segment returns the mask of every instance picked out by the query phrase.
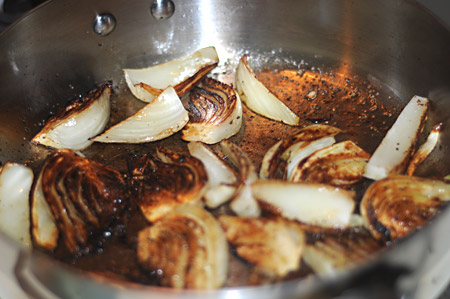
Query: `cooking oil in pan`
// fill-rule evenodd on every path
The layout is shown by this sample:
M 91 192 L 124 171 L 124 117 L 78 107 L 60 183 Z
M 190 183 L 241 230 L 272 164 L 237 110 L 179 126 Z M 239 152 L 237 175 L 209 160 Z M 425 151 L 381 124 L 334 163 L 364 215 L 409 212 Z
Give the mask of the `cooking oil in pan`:
M 338 127 L 345 131 L 343 139 L 351 139 L 368 152 L 372 152 L 394 120 L 398 112 L 394 105 L 388 105 L 394 95 L 375 87 L 357 75 L 310 67 L 306 63 L 280 59 L 275 61 L 257 59 L 256 75 L 271 91 L 300 117 L 300 125 L 296 127 L 286 125 L 266 118 L 252 112 L 244 106 L 244 123 L 239 133 L 230 139 L 236 143 L 247 153 L 258 168 L 266 151 L 279 140 L 296 133 L 300 127 L 318 123 L 326 124 Z M 110 232 L 107 237 L 100 238 L 101 247 L 97 253 L 75 257 L 66 255 L 60 248 L 53 253 L 57 258 L 84 270 L 110 277 L 147 284 L 154 284 L 157 274 L 147 273 L 138 266 L 134 244 L 137 234 L 148 223 L 136 208 L 131 210 L 125 236 L 120 232 Z M 156 144 L 165 146 L 180 153 L 187 153 L 186 144 L 177 133 L 169 138 L 153 143 L 138 145 L 114 144 L 94 144 L 83 152 L 86 156 L 124 172 L 128 171 L 126 160 L 131 156 L 146 153 L 154 153 Z M 250 265 L 237 258 L 232 258 L 230 264 L 230 274 L 227 286 L 250 285 L 270 282 Z M 126 88 L 118 88 L 112 101 L 111 120 L 112 124 L 126 117 L 144 104 L 133 98 Z M 224 78 L 231 84 L 234 80 L 234 71 L 240 55 L 222 64 L 211 75 L 217 78 Z M 291 274 L 289 278 L 301 277 L 309 274 L 307 267 L 302 267 L 302 270 Z M 114 257 L 121 255 L 120 264 Z

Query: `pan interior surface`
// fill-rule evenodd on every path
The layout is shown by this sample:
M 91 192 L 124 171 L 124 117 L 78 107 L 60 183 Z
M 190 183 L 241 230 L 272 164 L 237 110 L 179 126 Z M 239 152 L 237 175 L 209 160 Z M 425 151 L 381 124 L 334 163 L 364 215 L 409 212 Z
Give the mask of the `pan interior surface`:
M 144 105 L 130 94 L 123 79 L 122 68 L 136 68 L 159 64 L 187 54 L 205 46 L 216 46 L 221 63 L 210 75 L 220 79 L 232 75 L 242 54 L 250 54 L 249 60 L 261 80 L 301 117 L 301 127 L 318 122 L 334 125 L 346 131 L 346 135 L 371 154 L 402 108 L 416 94 L 429 97 L 432 104 L 424 134 L 429 132 L 434 123 L 445 122 L 438 146 L 424 165 L 418 169 L 417 175 L 442 177 L 450 173 L 449 132 L 444 126 L 450 115 L 450 58 L 447 53 L 450 46 L 450 32 L 411 1 L 390 0 L 376 1 L 275 1 L 262 3 L 258 1 L 174 1 L 176 9 L 172 17 L 158 21 L 150 15 L 150 4 L 146 1 L 96 1 L 53 0 L 46 3 L 0 35 L 0 163 L 10 161 L 26 163 L 36 170 L 51 150 L 30 143 L 31 138 L 39 131 L 48 117 L 73 99 L 105 81 L 112 80 L 114 88 L 111 124 L 118 122 Z M 231 140 L 241 146 L 258 166 L 266 150 L 280 139 L 289 136 L 297 129 L 262 118 L 245 108 L 243 129 Z M 65 266 L 57 267 L 50 276 L 43 270 L 50 270 L 53 263 L 39 257 L 30 261 L 33 272 L 60 296 L 68 295 L 67 283 L 88 285 L 83 294 L 113 292 L 101 284 L 91 284 L 83 277 L 67 272 Z M 96 143 L 82 152 L 87 157 L 126 172 L 129 156 L 155 152 L 155 144 L 132 145 Z M 97 34 L 91 28 L 96 15 L 105 12 L 114 15 L 117 23 L 115 29 L 105 37 Z M 304 295 L 315 289 L 304 285 L 303 291 L 291 280 L 281 292 L 276 286 L 266 297 L 280 291 L 279 296 Z M 110 271 L 107 265 L 94 267 L 99 261 L 91 257 L 75 261 L 75 266 L 101 273 Z M 176 135 L 157 143 L 182 153 L 186 151 L 186 144 Z M 228 289 L 204 295 L 225 297 L 243 282 L 231 282 Z M 236 289 L 246 296 L 262 298 L 255 288 Z M 104 258 L 112 257 L 118 244 L 112 244 Z M 137 285 L 131 291 L 144 295 Z M 164 289 L 170 297 L 181 295 Z M 131 259 L 131 253 L 124 253 L 123 257 Z M 119 272 L 119 277 L 133 274 Z

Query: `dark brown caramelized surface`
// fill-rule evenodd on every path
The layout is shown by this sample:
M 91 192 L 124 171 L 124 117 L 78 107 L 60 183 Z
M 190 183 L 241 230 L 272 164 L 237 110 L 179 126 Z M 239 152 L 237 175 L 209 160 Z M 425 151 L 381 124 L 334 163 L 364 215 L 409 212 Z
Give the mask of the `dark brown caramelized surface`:
M 342 138 L 351 140 L 371 154 L 397 116 L 397 108 L 387 103 L 395 103 L 392 99 L 393 95 L 375 88 L 369 83 L 358 77 L 345 74 L 316 72 L 308 70 L 287 69 L 282 71 L 263 70 L 257 74 L 259 79 L 277 96 L 300 117 L 300 127 L 294 127 L 270 120 L 252 112 L 243 105 L 243 125 L 239 133 L 230 139 L 246 152 L 258 168 L 265 153 L 273 144 L 296 133 L 302 127 L 317 123 L 335 126 L 345 131 Z M 159 284 L 156 273 L 144 270 L 138 263 L 136 255 L 137 236 L 139 231 L 149 225 L 138 207 L 133 205 L 128 212 L 126 225 L 117 227 L 113 230 L 105 232 L 97 253 L 93 253 L 76 258 L 58 248 L 54 253 L 57 258 L 78 268 L 110 277 L 148 284 Z M 156 145 L 166 147 L 180 154 L 187 154 L 186 142 L 182 141 L 179 133 L 159 142 L 139 145 L 103 144 L 95 144 L 82 152 L 89 158 L 103 163 L 124 173 L 128 173 L 127 161 L 132 157 L 147 153 L 154 154 L 156 150 Z M 273 282 L 236 256 L 232 250 L 227 286 L 252 285 Z M 142 105 L 125 92 L 119 91 L 112 100 L 112 124 L 125 117 L 130 111 Z M 298 272 L 288 274 L 287 278 L 302 277 L 311 272 L 307 267 L 303 265 Z M 220 214 L 228 208 L 221 207 L 212 214 Z M 363 182 L 354 188 L 366 188 Z
M 123 211 L 128 205 L 128 189 L 126 183 L 119 172 L 96 162 L 79 156 L 70 150 L 58 150 L 48 157 L 41 171 L 42 190 L 51 211 L 54 216 L 57 227 L 62 231 L 61 236 L 67 250 L 72 254 L 79 254 L 89 248 L 89 240 L 115 221 L 119 221 Z

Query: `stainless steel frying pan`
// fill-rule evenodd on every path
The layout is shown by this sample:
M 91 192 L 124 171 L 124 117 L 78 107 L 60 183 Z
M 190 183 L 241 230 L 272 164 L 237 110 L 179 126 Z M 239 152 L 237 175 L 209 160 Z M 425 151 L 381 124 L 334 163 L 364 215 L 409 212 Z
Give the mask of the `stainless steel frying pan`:
M 447 122 L 450 116 L 450 33 L 446 27 L 422 9 L 416 2 L 399 0 L 357 1 L 321 0 L 281 1 L 198 0 L 186 1 L 174 0 L 173 6 L 160 10 L 150 1 L 140 0 L 121 1 L 117 0 L 54 0 L 43 4 L 0 35 L 0 161 L 28 162 L 33 168 L 48 151 L 28 143 L 47 118 L 68 100 L 91 89 L 95 84 L 112 79 L 118 92 L 125 88 L 121 68 L 126 67 L 141 67 L 167 61 L 210 45 L 216 46 L 221 60 L 228 60 L 247 52 L 263 56 L 279 56 L 287 61 L 306 62 L 313 65 L 347 69 L 350 74 L 358 74 L 373 84 L 387 89 L 392 95 L 393 105 L 401 107 L 415 94 L 429 97 L 433 102 L 430 123 Z M 272 285 L 253 287 L 227 288 L 216 291 L 180 291 L 96 278 L 58 262 L 38 252 L 22 252 L 16 267 L 16 274 L 22 287 L 34 297 L 54 295 L 66 298 L 128 298 L 132 295 L 141 298 L 147 297 L 188 298 L 199 296 L 210 298 L 261 298 L 326 297 L 343 295 L 350 297 L 381 298 L 421 295 L 421 284 L 430 283 L 437 290 L 445 277 L 439 276 L 430 278 L 437 263 L 446 259 L 450 246 L 447 236 L 450 225 L 450 212 L 447 208 L 425 228 L 402 241 L 370 263 L 333 279 L 294 280 Z M 438 147 L 419 171 L 422 176 L 442 176 L 450 174 L 450 131 L 445 126 Z M 10 244 L 2 235 L 0 242 Z

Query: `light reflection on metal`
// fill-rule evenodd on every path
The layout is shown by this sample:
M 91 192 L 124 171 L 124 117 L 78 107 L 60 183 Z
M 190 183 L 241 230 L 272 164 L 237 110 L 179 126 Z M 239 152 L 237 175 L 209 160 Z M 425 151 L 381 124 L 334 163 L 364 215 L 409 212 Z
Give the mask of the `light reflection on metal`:
M 174 3 L 170 0 L 154 0 L 150 8 L 151 13 L 153 17 L 157 20 L 162 20 L 170 18 L 174 13 L 175 9 L 175 7 Z
M 217 34 L 214 29 L 216 23 L 214 19 L 215 13 L 214 13 L 211 1 L 207 0 L 202 0 L 200 5 L 201 9 L 199 10 L 200 18 L 200 27 L 202 30 L 200 40 L 200 45 L 214 45 L 214 39 Z
M 97 34 L 101 36 L 106 36 L 113 32 L 116 26 L 116 21 L 115 17 L 111 14 L 107 13 L 101 13 L 103 14 L 98 14 L 95 18 L 93 24 L 93 31 Z

